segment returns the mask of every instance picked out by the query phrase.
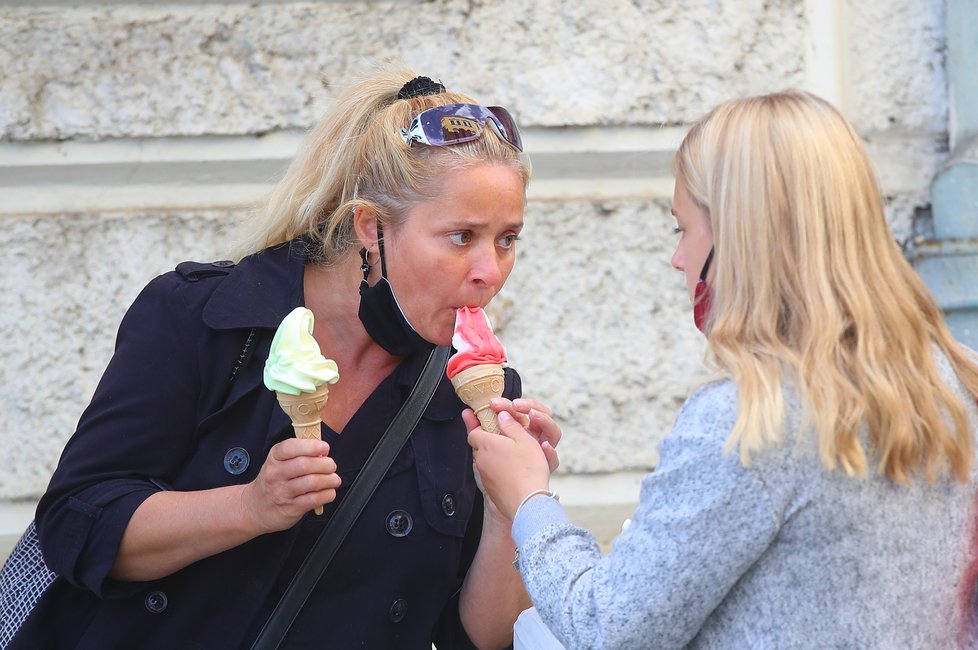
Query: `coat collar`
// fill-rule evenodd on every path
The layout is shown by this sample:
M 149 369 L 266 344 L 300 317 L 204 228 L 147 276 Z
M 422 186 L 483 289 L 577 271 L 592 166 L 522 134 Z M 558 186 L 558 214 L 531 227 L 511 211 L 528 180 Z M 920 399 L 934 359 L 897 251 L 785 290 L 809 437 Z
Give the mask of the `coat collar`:
M 293 309 L 304 304 L 303 287 L 303 273 L 308 251 L 308 244 L 303 240 L 295 240 L 259 252 L 242 259 L 214 292 L 203 309 L 203 321 L 211 328 L 221 330 L 254 327 L 276 329 L 285 316 Z

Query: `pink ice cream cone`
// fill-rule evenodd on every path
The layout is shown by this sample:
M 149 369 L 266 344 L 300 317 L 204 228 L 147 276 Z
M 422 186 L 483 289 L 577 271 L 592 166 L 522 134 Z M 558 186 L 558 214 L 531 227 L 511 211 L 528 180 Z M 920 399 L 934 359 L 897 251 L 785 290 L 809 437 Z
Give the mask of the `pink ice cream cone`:
M 446 373 L 461 400 L 474 411 L 484 430 L 495 433 L 499 431 L 497 416 L 488 403 L 492 397 L 502 397 L 504 385 L 503 365 L 506 361 L 506 352 L 494 333 L 483 309 L 475 307 L 463 307 L 457 311 L 453 345 L 457 351 L 449 360 Z

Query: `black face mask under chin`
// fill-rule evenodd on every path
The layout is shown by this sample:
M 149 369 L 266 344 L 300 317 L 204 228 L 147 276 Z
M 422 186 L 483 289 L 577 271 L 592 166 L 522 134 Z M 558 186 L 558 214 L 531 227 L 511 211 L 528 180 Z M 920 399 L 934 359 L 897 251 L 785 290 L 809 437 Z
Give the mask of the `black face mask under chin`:
M 382 277 L 374 286 L 369 286 L 367 279 L 369 272 L 366 249 L 361 249 L 360 253 L 362 261 L 361 269 L 364 275 L 360 285 L 360 303 L 358 315 L 367 332 L 374 341 L 389 353 L 395 356 L 408 356 L 419 351 L 429 351 L 436 346 L 420 336 L 409 323 L 398 305 L 387 277 L 382 244 L 380 250 Z

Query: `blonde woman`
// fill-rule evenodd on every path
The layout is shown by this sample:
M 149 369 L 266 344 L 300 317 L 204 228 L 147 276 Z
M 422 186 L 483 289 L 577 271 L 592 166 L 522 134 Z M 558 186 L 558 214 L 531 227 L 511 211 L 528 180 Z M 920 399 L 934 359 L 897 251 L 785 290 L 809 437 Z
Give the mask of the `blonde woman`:
M 450 344 L 458 306 L 485 306 L 500 290 L 513 268 L 529 176 L 518 128 L 506 109 L 479 103 L 411 70 L 387 69 L 354 84 L 334 102 L 250 228 L 236 262 L 186 263 L 150 282 L 123 320 L 114 356 L 36 511 L 38 536 L 48 563 L 58 576 L 9 648 L 249 648 L 335 508 L 411 390 L 433 346 Z M 461 414 L 463 407 L 444 375 L 432 401 L 287 633 L 283 648 L 488 648 L 509 645 L 515 618 L 529 600 L 511 561 L 514 550 L 509 521 L 478 492 Z M 300 304 L 313 311 L 318 347 L 339 366 L 340 377 L 323 409 L 323 441 L 296 438 L 273 393 L 263 386 L 262 371 L 276 326 Z M 560 431 L 538 403 L 518 400 L 505 406 L 541 436 L 551 456 Z M 507 368 L 505 397 L 520 397 L 519 376 Z
M 969 644 L 976 571 L 976 445 L 978 370 L 973 353 L 953 340 L 936 305 L 895 244 L 885 222 L 878 185 L 859 138 L 840 113 L 823 100 L 804 92 L 787 92 L 726 102 L 692 126 L 677 154 L 673 210 L 680 239 L 671 263 L 685 275 L 697 322 L 708 338 L 709 355 L 723 377 L 693 393 L 662 444 L 660 465 L 644 481 L 634 519 L 604 558 L 589 533 L 570 524 L 549 490 L 547 464 L 538 446 L 507 413 L 500 416 L 504 436 L 486 435 L 466 413 L 476 462 L 488 495 L 513 522 L 520 569 L 538 613 L 568 648 L 952 648 Z

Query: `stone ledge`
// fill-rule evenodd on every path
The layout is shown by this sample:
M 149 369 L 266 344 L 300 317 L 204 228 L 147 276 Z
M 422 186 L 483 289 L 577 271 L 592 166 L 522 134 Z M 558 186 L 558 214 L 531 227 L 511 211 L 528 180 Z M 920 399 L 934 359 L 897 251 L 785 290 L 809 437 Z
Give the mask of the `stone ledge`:
M 218 136 L 114 139 L 96 142 L 76 141 L 0 142 L 0 187 L 4 195 L 0 215 L 52 215 L 68 213 L 229 208 L 251 206 L 269 189 L 271 182 L 282 174 L 301 143 L 301 132 L 281 131 L 257 136 Z M 524 128 L 526 147 L 533 165 L 533 176 L 528 199 L 553 201 L 670 198 L 672 194 L 672 158 L 687 129 L 683 127 L 591 127 Z M 890 199 L 887 215 L 898 241 L 908 238 L 914 208 L 928 203 L 930 179 L 948 153 L 937 136 L 893 131 L 866 134 L 867 148 L 878 169 L 883 190 Z
M 90 142 L 74 141 L 0 142 L 0 189 L 5 195 L 0 214 L 13 216 L 157 209 L 164 211 L 248 206 L 254 204 L 284 171 L 301 144 L 302 133 L 285 131 L 256 136 L 214 136 L 163 138 L 132 138 Z M 686 131 L 680 127 L 572 127 L 524 129 L 524 140 L 534 168 L 529 200 L 573 200 L 577 198 L 668 198 L 672 192 L 671 168 L 673 153 Z

